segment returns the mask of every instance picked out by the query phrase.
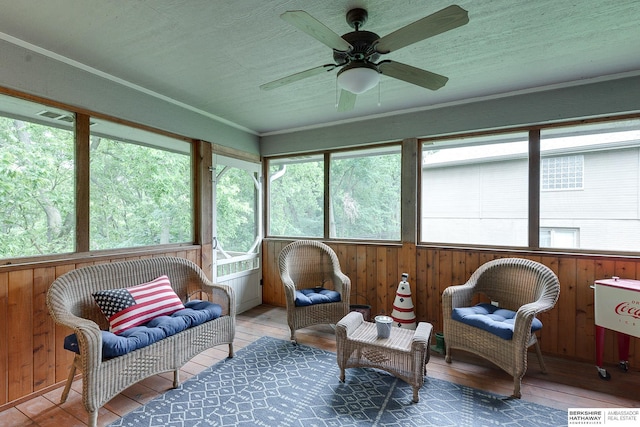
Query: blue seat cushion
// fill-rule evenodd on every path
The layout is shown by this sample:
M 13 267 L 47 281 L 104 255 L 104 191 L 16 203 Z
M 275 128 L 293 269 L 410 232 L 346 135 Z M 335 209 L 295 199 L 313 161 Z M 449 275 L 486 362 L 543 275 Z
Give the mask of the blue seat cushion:
M 124 331 L 118 335 L 108 331 L 101 331 L 102 339 L 102 353 L 103 359 L 113 358 L 147 346 L 166 337 L 176 334 L 184 330 L 217 318 L 221 316 L 222 309 L 220 305 L 208 301 L 194 300 L 184 304 L 185 308 L 168 315 L 156 317 L 143 325 L 133 327 Z M 64 348 L 79 354 L 78 339 L 74 333 L 64 338 Z
M 500 308 L 488 303 L 481 303 L 471 307 L 454 308 L 452 311 L 452 319 L 484 330 L 500 337 L 506 340 L 511 340 L 513 336 L 516 312 L 514 311 Z M 542 328 L 542 322 L 538 319 L 534 317 L 531 328 L 531 333 L 536 332 Z
M 326 289 L 320 287 L 316 288 L 296 290 L 295 303 L 296 306 L 307 306 L 315 304 L 337 302 L 341 301 L 341 295 L 336 291 Z

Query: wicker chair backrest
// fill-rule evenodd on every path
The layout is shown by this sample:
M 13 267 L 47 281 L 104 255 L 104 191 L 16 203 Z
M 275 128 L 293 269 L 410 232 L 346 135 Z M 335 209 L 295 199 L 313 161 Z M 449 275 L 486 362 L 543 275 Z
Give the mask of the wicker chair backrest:
M 490 300 L 498 302 L 500 307 L 516 311 L 523 305 L 543 299 L 547 301 L 552 308 L 559 295 L 559 283 L 556 275 L 547 266 L 531 260 L 519 258 L 501 258 L 486 263 L 479 267 L 470 279 L 470 283 L 475 281 L 475 290 L 487 296 Z
M 293 243 L 284 248 L 280 255 L 280 259 L 281 271 L 289 276 L 295 285 L 296 289 L 305 289 L 317 287 L 323 287 L 327 289 L 335 289 L 333 281 L 335 276 L 335 272 L 340 271 L 339 262 L 335 253 L 330 247 L 320 242 L 301 240 Z

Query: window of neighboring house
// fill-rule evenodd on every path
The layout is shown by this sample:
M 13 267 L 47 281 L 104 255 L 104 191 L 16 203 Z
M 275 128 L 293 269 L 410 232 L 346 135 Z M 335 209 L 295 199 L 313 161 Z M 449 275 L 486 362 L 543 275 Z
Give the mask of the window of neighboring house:
M 568 155 L 564 156 L 550 157 L 541 159 L 541 190 L 575 190 L 583 188 L 583 175 L 584 155 Z
M 330 238 L 385 240 L 400 240 L 401 226 L 400 206 L 401 180 L 401 145 L 394 145 L 369 149 L 332 153 L 330 164 L 330 203 L 329 220 Z
M 559 240 L 541 240 L 540 247 L 558 247 L 596 250 L 640 252 L 640 164 L 640 119 L 603 122 L 541 130 L 542 181 L 540 196 L 540 230 L 579 230 L 579 238 L 571 239 L 567 236 Z M 549 168 L 548 180 L 550 185 L 545 189 L 545 162 Z M 579 189 L 582 191 L 543 191 L 560 189 Z
M 507 246 L 528 246 L 528 134 L 521 132 L 441 141 L 428 141 L 422 146 L 421 211 L 421 242 Z
M 90 249 L 95 250 L 177 243 L 193 242 L 193 221 L 190 144 L 183 141 L 102 120 L 96 120 L 91 128 L 90 147 Z
M 269 236 L 304 237 L 324 237 L 324 158 L 323 154 L 269 159 L 268 164 L 269 211 L 268 232 Z
M 44 105 L 0 95 L 0 235 L 0 258 L 7 258 L 65 253 L 73 252 L 75 243 L 75 206 L 74 117 L 73 113 Z
M 579 248 L 579 229 L 575 228 L 556 228 L 544 227 L 540 229 L 540 247 L 553 248 Z

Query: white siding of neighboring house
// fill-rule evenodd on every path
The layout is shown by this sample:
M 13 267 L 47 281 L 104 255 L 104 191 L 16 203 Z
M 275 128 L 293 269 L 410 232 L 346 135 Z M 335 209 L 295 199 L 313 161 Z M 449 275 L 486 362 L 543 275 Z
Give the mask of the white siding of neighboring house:
M 496 159 L 483 163 L 470 163 L 446 167 L 428 166 L 423 168 L 422 183 L 422 241 L 445 243 L 463 243 L 514 246 L 527 246 L 528 176 L 526 159 Z M 557 190 L 541 192 L 541 227 L 579 228 L 579 248 L 604 250 L 640 252 L 640 148 L 635 147 L 626 149 L 584 152 L 584 184 L 581 190 Z
M 475 163 L 443 168 L 427 168 L 423 170 L 422 195 L 423 240 L 432 242 L 527 246 L 527 211 L 528 207 L 527 184 L 527 160 L 509 160 L 486 163 Z

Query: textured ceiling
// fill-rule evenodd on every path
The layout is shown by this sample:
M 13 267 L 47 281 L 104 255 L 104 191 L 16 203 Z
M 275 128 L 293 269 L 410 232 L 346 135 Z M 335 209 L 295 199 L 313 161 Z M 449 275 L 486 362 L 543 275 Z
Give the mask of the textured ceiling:
M 515 92 L 538 90 L 542 87 L 571 85 L 591 79 L 606 79 L 622 74 L 640 74 L 640 29 L 640 0 L 603 0 L 461 0 L 456 3 L 469 12 L 469 24 L 396 51 L 384 57 L 450 77 L 447 86 L 434 92 L 382 75 L 380 87 L 359 96 L 354 111 L 343 113 L 336 112 L 335 70 L 271 91 L 259 90 L 261 84 L 332 61 L 332 53 L 329 48 L 282 20 L 278 15 L 288 10 L 305 10 L 340 35 L 353 30 L 345 22 L 345 12 L 354 7 L 365 7 L 370 15 L 363 29 L 384 35 L 450 5 L 452 1 L 396 0 L 243 0 L 237 1 L 185 0 L 60 0 L 52 1 L 22 0 L 0 0 L 0 37 L 12 42 L 33 45 L 57 58 L 107 75 L 214 116 L 261 135 L 336 122 L 503 95 Z

